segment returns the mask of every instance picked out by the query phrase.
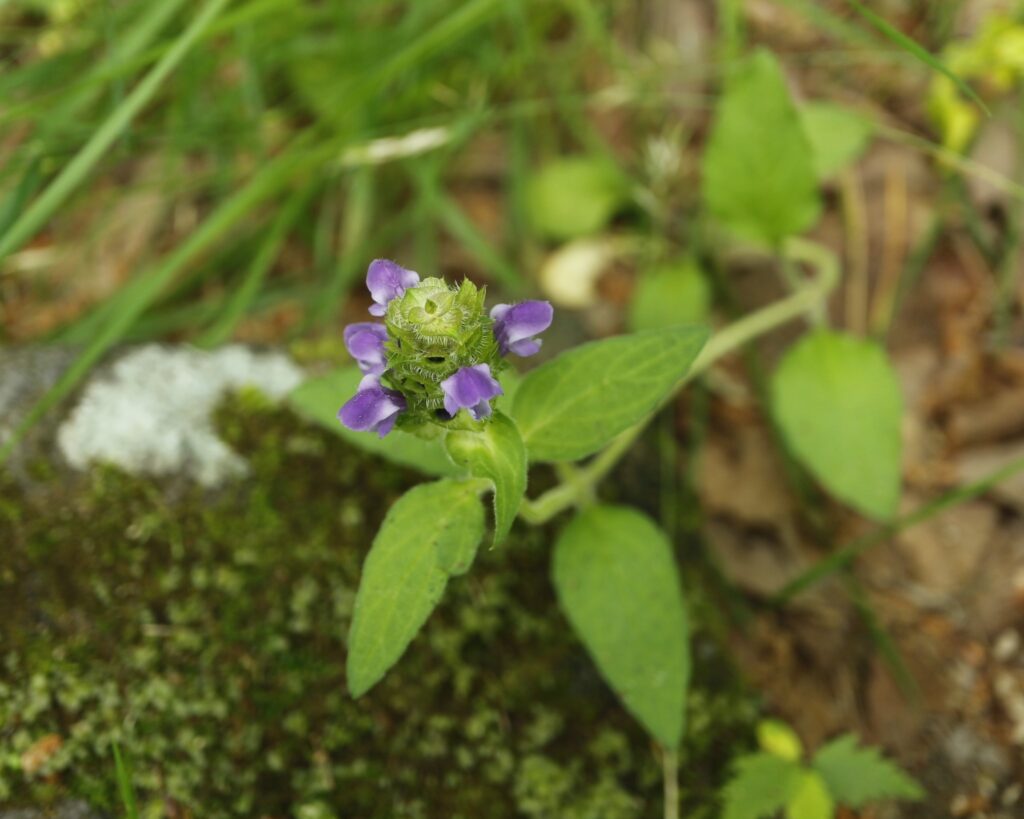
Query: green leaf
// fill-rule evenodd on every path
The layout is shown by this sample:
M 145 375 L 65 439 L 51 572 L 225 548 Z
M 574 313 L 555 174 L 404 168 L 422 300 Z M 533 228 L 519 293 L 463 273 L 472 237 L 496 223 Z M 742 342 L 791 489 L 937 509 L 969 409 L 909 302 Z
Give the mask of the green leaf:
M 803 754 L 803 745 L 793 729 L 781 721 L 769 719 L 758 722 L 757 731 L 758 743 L 762 750 L 787 760 L 795 762 L 799 761 Z
M 707 330 L 702 327 L 679 326 L 611 338 L 578 346 L 533 370 L 524 377 L 515 398 L 513 414 L 533 461 L 567 461 L 579 459 L 596 451 L 618 434 L 647 416 L 672 392 L 686 374 L 707 338 Z
M 776 60 L 770 53 L 760 49 L 750 59 L 744 71 L 729 84 L 718 106 L 717 115 L 704 157 L 704 198 L 711 214 L 741 237 L 775 246 L 785 237 L 799 233 L 812 226 L 819 217 L 821 205 L 812 151 Z
M 806 770 L 801 773 L 800 779 L 792 795 L 786 805 L 785 813 L 786 819 L 833 819 L 835 807 L 834 801 L 823 778 L 816 771 Z
M 683 732 L 685 698 L 690 672 L 688 624 L 676 565 L 670 543 L 658 527 L 644 515 L 628 507 L 595 506 L 585 509 L 562 532 L 556 544 L 553 559 L 553 578 L 560 604 L 609 685 L 647 731 L 666 747 L 677 747 Z
M 834 740 L 819 750 L 812 762 L 814 769 L 824 778 L 833 797 L 840 803 L 856 809 L 873 800 L 896 798 L 918 800 L 925 796 L 922 788 L 896 765 L 882 756 L 878 749 L 871 747 L 857 747 L 857 739 L 852 735 L 845 735 Z
M 706 320 L 710 306 L 710 289 L 703 271 L 691 260 L 683 260 L 662 267 L 641 276 L 633 296 L 630 314 L 630 323 L 633 330 L 648 330 L 669 327 L 674 325 L 700 323 Z
M 518 513 L 527 486 L 527 452 L 515 423 L 505 415 L 496 411 L 487 426 L 481 432 L 465 431 L 450 431 L 445 440 L 445 446 L 454 463 L 467 467 L 473 476 L 485 478 L 491 482 L 494 490 L 494 508 L 495 522 L 494 545 L 498 545 L 507 536 Z
M 349 691 L 357 698 L 370 689 L 401 656 L 439 601 L 450 577 L 464 573 L 471 564 L 484 531 L 484 513 L 478 497 L 479 482 L 444 480 L 415 487 L 400 498 L 390 509 L 374 541 L 364 564 L 348 640 L 347 674 Z
M 766 819 L 773 816 L 784 807 L 796 791 L 804 771 L 799 764 L 768 753 L 756 753 L 741 757 L 734 762 L 734 775 L 722 791 L 724 806 L 722 819 Z
M 399 464 L 417 469 L 429 475 L 444 476 L 457 476 L 461 470 L 451 463 L 445 454 L 440 440 L 427 441 L 397 429 L 382 439 L 373 433 L 352 431 L 337 420 L 338 409 L 355 393 L 362 376 L 358 368 L 352 365 L 306 381 L 289 395 L 289 403 L 296 411 L 323 426 L 358 447 Z
M 828 489 L 866 515 L 883 521 L 891 518 L 896 511 L 900 494 L 901 432 L 902 400 L 898 381 L 884 350 L 874 343 L 830 331 L 818 331 L 807 335 L 786 353 L 772 380 L 772 399 L 774 414 L 793 452 Z
M 534 227 L 542 234 L 557 239 L 569 239 L 592 234 L 602 229 L 628 198 L 629 192 L 621 172 L 609 161 L 600 157 L 579 156 L 560 158 L 550 161 L 528 181 L 525 194 L 527 207 Z
M 866 149 L 873 133 L 873 124 L 866 118 L 841 106 L 830 103 L 816 102 L 801 107 L 800 116 L 803 127 L 812 147 L 816 172 L 820 180 L 827 180 L 855 161 Z

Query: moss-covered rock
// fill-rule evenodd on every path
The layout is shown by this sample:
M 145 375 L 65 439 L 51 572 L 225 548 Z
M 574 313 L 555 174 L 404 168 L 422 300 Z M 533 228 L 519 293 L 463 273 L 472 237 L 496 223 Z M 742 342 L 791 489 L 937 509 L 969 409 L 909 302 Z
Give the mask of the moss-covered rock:
M 73 795 L 117 813 L 112 746 L 116 742 L 131 758 L 134 782 L 152 815 L 215 817 L 496 817 L 581 817 L 611 819 L 659 814 L 660 774 L 654 749 L 602 683 L 558 612 L 548 583 L 546 534 L 522 529 L 500 550 L 482 549 L 472 573 L 450 585 L 447 598 L 398 666 L 364 699 L 351 701 L 344 685 L 345 638 L 362 558 L 386 508 L 417 476 L 366 458 L 342 442 L 247 393 L 219 412 L 221 433 L 252 465 L 249 479 L 217 494 L 165 486 L 96 467 L 83 479 L 52 479 L 30 490 L 0 481 L 0 804 L 39 804 Z M 697 689 L 700 713 L 682 776 L 689 802 L 707 805 L 735 735 L 751 718 L 740 697 Z

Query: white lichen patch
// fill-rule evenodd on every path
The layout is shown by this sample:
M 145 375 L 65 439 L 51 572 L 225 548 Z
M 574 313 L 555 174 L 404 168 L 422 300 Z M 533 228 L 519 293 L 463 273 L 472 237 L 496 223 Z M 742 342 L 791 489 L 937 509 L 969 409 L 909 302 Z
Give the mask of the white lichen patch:
M 212 423 L 212 412 L 226 394 L 244 387 L 255 387 L 272 399 L 282 399 L 303 380 L 303 371 L 286 356 L 278 353 L 259 353 L 236 344 L 209 353 L 192 348 L 150 345 L 125 354 L 107 372 L 88 385 L 78 405 L 59 429 L 56 437 L 63 455 L 71 465 L 82 470 L 95 461 L 114 464 L 132 473 L 158 476 L 187 475 L 208 488 L 245 472 L 245 461 L 218 437 Z

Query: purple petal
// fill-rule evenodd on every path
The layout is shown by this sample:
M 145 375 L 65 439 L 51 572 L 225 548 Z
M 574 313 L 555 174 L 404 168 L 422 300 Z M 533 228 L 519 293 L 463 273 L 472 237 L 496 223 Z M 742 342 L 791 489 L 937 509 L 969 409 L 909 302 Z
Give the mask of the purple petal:
M 521 356 L 533 355 L 540 349 L 541 343 L 532 337 L 548 328 L 553 320 L 553 309 L 549 302 L 532 300 L 519 303 L 514 305 L 500 304 L 493 307 L 490 314 L 494 322 L 494 332 L 502 355 L 512 352 Z
M 487 417 L 491 414 L 490 400 L 504 393 L 500 385 L 491 375 L 490 368 L 487 364 L 479 364 L 474 366 L 461 368 L 452 376 L 440 383 L 444 396 L 444 406 L 447 413 L 452 417 L 462 408 L 468 408 L 472 417 L 477 420 Z
M 357 362 L 363 374 L 382 374 L 386 367 L 386 361 L 384 343 L 387 339 L 387 331 L 384 325 L 371 322 L 362 322 L 348 325 L 343 332 L 344 342 L 350 354 Z
M 383 259 L 375 259 L 369 266 L 366 281 L 368 289 L 375 303 L 368 309 L 373 316 L 383 316 L 386 311 L 386 306 L 391 300 L 402 296 L 406 289 L 413 287 L 419 283 L 419 277 L 417 273 L 406 269 L 392 261 Z
M 357 393 L 339 410 L 338 418 L 347 427 L 355 431 L 376 431 L 380 437 L 384 437 L 393 428 L 399 413 L 406 409 L 406 401 L 400 393 L 381 387 L 378 378 L 374 375 L 367 375 L 360 383 Z

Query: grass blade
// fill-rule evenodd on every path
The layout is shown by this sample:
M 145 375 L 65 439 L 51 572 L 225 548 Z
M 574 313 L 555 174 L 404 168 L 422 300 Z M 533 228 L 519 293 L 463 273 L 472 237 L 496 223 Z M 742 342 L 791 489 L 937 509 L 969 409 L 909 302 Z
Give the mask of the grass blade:
M 901 32 L 858 0 L 847 0 L 853 9 L 884 36 L 928 66 L 933 70 L 942 74 L 956 84 L 960 91 L 973 100 L 987 115 L 991 114 L 989 108 L 976 92 L 962 79 L 949 69 L 946 65 L 911 38 Z
M 37 232 L 52 216 L 57 209 L 85 179 L 100 159 L 154 95 L 163 81 L 186 55 L 204 31 L 230 0 L 209 0 L 156 66 L 150 70 L 131 93 L 94 133 L 92 137 L 40 196 L 0 238 L 0 260 L 17 250 Z
M 983 494 L 997 484 L 1024 470 L 1024 456 L 1010 462 L 983 478 L 946 493 L 923 505 L 891 524 L 880 527 L 864 536 L 856 539 L 819 561 L 784 587 L 771 599 L 774 604 L 784 604 L 805 590 L 848 566 L 862 553 L 895 535 L 947 509 Z
M 118 744 L 113 743 L 113 753 L 115 764 L 115 775 L 119 793 L 127 819 L 138 819 L 139 815 L 135 793 L 132 780 L 130 761 L 123 757 Z
M 272 266 L 278 257 L 289 232 L 303 212 L 319 184 L 315 182 L 303 188 L 297 189 L 279 212 L 251 264 L 241 284 L 234 290 L 226 307 L 216 321 L 197 341 L 199 347 L 215 347 L 227 341 L 231 336 L 237 324 L 253 305 Z

